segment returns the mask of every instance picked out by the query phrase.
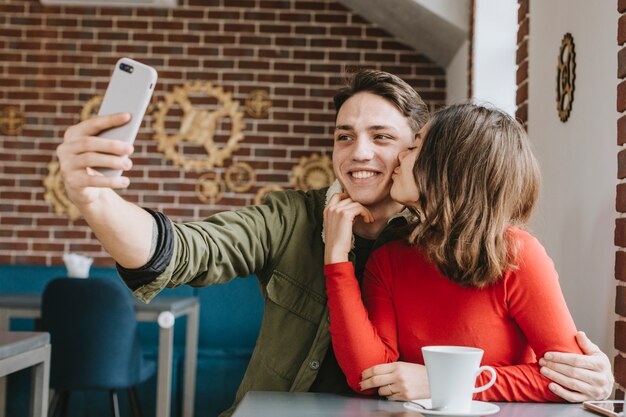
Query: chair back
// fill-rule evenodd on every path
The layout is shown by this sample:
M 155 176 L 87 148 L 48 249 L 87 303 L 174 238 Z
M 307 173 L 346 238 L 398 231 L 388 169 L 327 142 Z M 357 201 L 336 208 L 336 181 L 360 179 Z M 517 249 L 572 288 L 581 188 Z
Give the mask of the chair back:
M 93 278 L 86 279 L 60 278 L 49 282 L 43 292 L 42 305 L 42 327 L 51 334 L 51 365 L 50 386 L 56 389 L 120 389 L 133 386 L 141 382 L 142 356 L 135 315 L 129 292 L 119 283 L 113 280 Z

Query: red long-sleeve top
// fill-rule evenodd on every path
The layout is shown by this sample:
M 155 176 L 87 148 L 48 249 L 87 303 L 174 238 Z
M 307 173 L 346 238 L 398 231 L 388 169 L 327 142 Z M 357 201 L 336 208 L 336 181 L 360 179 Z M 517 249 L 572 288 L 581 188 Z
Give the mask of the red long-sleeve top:
M 553 263 L 540 243 L 524 230 L 512 229 L 513 235 L 520 243 L 516 269 L 507 271 L 498 282 L 482 289 L 464 288 L 442 275 L 434 264 L 430 263 L 419 249 L 400 241 L 391 242 L 375 251 L 369 259 L 364 275 L 361 293 L 352 264 L 348 262 L 326 265 L 325 269 L 332 341 L 336 357 L 352 389 L 360 393 L 361 374 L 364 370 L 378 364 L 400 361 L 424 364 L 421 347 L 431 345 L 454 345 L 479 347 L 485 351 L 481 364 L 493 366 L 497 373 L 497 382 L 489 389 L 474 396 L 477 401 L 564 401 L 548 389 L 549 380 L 540 374 L 537 360 L 548 351 L 581 353 L 575 339 L 576 329 L 563 297 Z M 484 372 L 477 380 L 477 386 L 487 383 L 490 375 Z

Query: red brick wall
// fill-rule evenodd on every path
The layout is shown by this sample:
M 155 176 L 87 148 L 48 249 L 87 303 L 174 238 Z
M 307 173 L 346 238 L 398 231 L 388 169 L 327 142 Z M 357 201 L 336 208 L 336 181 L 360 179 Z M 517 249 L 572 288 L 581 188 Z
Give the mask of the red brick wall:
M 527 130 L 528 124 L 528 53 L 529 31 L 529 4 L 530 0 L 519 0 L 518 19 L 517 49 L 516 60 L 518 67 L 516 77 L 517 86 L 516 101 L 517 110 L 516 111 L 516 117 L 524 126 Z
M 57 215 L 44 197 L 43 180 L 66 127 L 78 121 L 82 106 L 92 96 L 103 92 L 114 63 L 120 56 L 128 56 L 154 66 L 159 72 L 159 82 L 155 92 L 155 101 L 160 100 L 176 86 L 192 80 L 210 81 L 223 88 L 243 104 L 250 90 L 267 90 L 274 105 L 266 118 L 244 117 L 244 138 L 238 151 L 222 167 L 212 170 L 224 177 L 225 169 L 234 162 L 248 162 L 256 172 L 256 184 L 246 193 L 227 191 L 217 204 L 202 203 L 194 193 L 195 181 L 204 173 L 186 172 L 164 160 L 153 138 L 152 117 L 148 115 L 137 139 L 131 188 L 123 194 L 130 200 L 163 211 L 177 221 L 201 218 L 215 212 L 250 204 L 259 188 L 273 183 L 288 189 L 293 164 L 315 152 L 331 156 L 334 114 L 331 97 L 341 82 L 343 69 L 356 66 L 383 69 L 399 75 L 415 87 L 432 107 L 445 104 L 445 71 L 419 53 L 403 45 L 384 31 L 332 0 L 181 0 L 177 9 L 45 7 L 36 0 L 4 0 L 0 5 L 0 110 L 16 105 L 25 115 L 25 125 L 20 134 L 0 136 L 0 263 L 62 264 L 61 256 L 64 251 L 79 252 L 95 257 L 98 265 L 112 264 L 82 220 L 70 221 L 65 215 Z
M 619 217 L 616 221 L 615 236 L 615 245 L 622 249 L 616 252 L 615 276 L 618 281 L 616 295 L 616 313 L 622 318 L 615 323 L 615 347 L 620 353 L 615 357 L 614 370 L 616 381 L 622 389 L 616 394 L 616 398 L 622 398 L 624 389 L 626 385 L 626 358 L 622 355 L 626 354 L 626 320 L 626 298 L 626 253 L 624 249 L 626 245 L 626 219 Z M 622 48 L 618 53 L 618 63 L 617 74 L 619 81 L 617 88 L 617 99 L 616 108 L 620 114 L 617 121 L 617 143 L 620 148 L 617 159 L 618 165 L 617 174 L 618 180 L 624 180 L 626 176 L 626 136 L 626 49 L 624 45 L 626 41 L 626 0 L 618 0 L 617 5 L 619 14 L 617 42 Z M 626 213 L 626 183 L 617 185 L 616 196 L 616 210 L 620 213 Z

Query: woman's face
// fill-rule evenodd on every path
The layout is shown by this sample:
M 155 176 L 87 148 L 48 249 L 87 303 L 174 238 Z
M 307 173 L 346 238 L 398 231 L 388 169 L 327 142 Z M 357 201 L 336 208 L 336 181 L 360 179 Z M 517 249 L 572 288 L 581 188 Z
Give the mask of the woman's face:
M 421 148 L 423 141 L 428 129 L 428 123 L 419 132 L 412 147 L 407 150 L 400 152 L 398 156 L 399 165 L 394 171 L 392 176 L 393 182 L 390 193 L 393 200 L 406 206 L 415 206 L 419 196 L 419 192 L 415 180 L 413 173 L 413 169 Z

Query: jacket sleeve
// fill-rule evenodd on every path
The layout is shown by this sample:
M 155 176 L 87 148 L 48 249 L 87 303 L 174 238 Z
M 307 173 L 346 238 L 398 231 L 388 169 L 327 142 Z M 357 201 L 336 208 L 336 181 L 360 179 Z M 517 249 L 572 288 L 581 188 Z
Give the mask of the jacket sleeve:
M 239 210 L 219 213 L 201 221 L 177 224 L 168 220 L 173 238 L 171 259 L 162 272 L 152 280 L 133 290 L 133 295 L 145 302 L 151 301 L 163 288 L 188 284 L 192 286 L 203 286 L 228 282 L 237 277 L 245 277 L 251 274 L 260 274 L 276 259 L 293 232 L 295 213 L 302 208 L 295 206 L 299 204 L 289 192 L 270 193 L 263 205 L 245 207 Z
M 377 395 L 377 390 L 372 389 L 365 391 L 360 390 L 361 375 L 363 371 L 378 364 L 398 361 L 397 337 L 395 329 L 395 315 L 389 294 L 382 287 L 376 301 L 366 309 L 361 297 L 361 291 L 355 275 L 352 263 L 348 262 L 325 265 L 325 270 L 330 321 L 329 330 L 331 334 L 333 347 L 337 360 L 345 375 L 349 386 L 356 392 L 368 395 Z M 367 269 L 364 281 L 369 279 Z M 368 308 L 372 318 L 368 314 Z
M 510 272 L 505 281 L 507 293 L 506 297 L 510 314 L 525 335 L 537 358 L 541 358 L 547 351 L 555 351 L 582 354 L 575 339 L 576 327 L 568 309 L 558 282 L 558 276 L 553 263 L 540 243 L 532 235 L 524 234 L 520 240 L 521 245 L 518 256 L 518 268 Z M 511 401 L 560 402 L 565 401 L 549 390 L 548 385 L 551 381 L 540 374 L 540 367 L 536 361 L 528 364 L 495 367 L 497 374 L 497 380 L 493 387 L 476 395 L 476 399 L 486 401 Z M 489 381 L 489 374 L 484 372 L 477 383 L 481 385 Z

